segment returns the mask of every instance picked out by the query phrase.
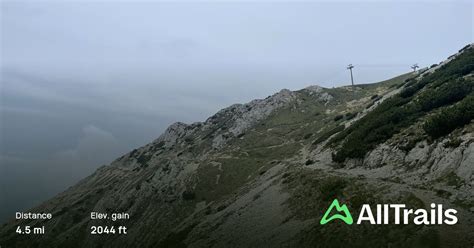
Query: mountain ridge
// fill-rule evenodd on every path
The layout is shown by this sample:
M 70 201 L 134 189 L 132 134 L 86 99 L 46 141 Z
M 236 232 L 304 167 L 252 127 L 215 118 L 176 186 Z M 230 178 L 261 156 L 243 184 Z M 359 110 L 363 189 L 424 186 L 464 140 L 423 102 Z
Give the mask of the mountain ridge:
M 375 84 L 325 88 L 318 86 L 310 86 L 297 91 L 283 90 L 267 98 L 254 100 L 244 104 L 235 104 L 221 110 L 203 122 L 189 124 L 173 123 L 165 132 L 152 142 L 123 155 L 108 166 L 104 166 L 66 191 L 37 207 L 32 211 L 50 211 L 54 217 L 47 225 L 50 234 L 32 240 L 32 247 L 127 247 L 131 246 L 152 247 L 273 247 L 277 246 L 298 247 L 342 247 L 350 241 L 355 247 L 382 246 L 388 245 L 414 247 L 424 243 L 436 247 L 461 247 L 473 243 L 474 203 L 473 182 L 474 142 L 472 121 L 438 138 L 431 137 L 425 130 L 425 123 L 434 116 L 439 116 L 469 100 L 472 92 L 474 66 L 463 61 L 473 61 L 474 47 L 470 44 L 441 64 L 417 73 L 409 73 Z M 376 226 L 364 225 L 354 229 L 338 224 L 319 227 L 319 219 L 333 198 L 344 200 L 354 210 L 362 204 L 396 200 L 414 206 L 423 207 L 434 201 L 457 207 L 462 218 L 458 227 Z M 114 212 L 128 212 L 131 216 L 131 220 L 107 224 L 124 223 L 129 229 L 127 236 L 100 237 L 87 235 L 90 226 L 101 222 L 88 219 L 91 211 Z M 468 85 L 460 91 L 462 96 L 425 111 L 417 108 L 412 117 L 402 115 L 398 117 L 398 111 L 431 99 L 426 97 L 449 85 Z M 10 222 L 1 227 L 0 236 L 2 243 L 21 246 L 26 244 L 12 231 L 18 222 Z M 383 127 L 383 139 L 359 142 Z M 388 112 L 392 121 L 379 117 Z M 33 225 L 41 223 L 37 221 L 20 221 Z M 355 154 L 350 153 L 352 148 L 361 148 Z M 373 127 L 362 123 L 381 123 Z M 441 100 L 446 95 L 434 95 Z M 395 105 L 390 104 L 401 97 Z

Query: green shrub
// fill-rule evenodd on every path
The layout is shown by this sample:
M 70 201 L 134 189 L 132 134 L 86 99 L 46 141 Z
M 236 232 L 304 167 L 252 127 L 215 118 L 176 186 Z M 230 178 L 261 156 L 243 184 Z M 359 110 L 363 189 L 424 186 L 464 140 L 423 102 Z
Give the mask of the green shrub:
M 407 98 L 413 96 L 419 89 L 417 87 L 411 86 L 409 86 L 405 88 L 401 91 L 400 96 L 404 98 Z
M 334 121 L 338 121 L 342 119 L 343 119 L 344 116 L 342 115 L 338 115 L 334 117 Z
M 357 116 L 358 113 L 356 112 L 352 113 L 347 113 L 345 116 L 346 120 L 350 120 Z
M 184 139 L 185 142 L 188 143 L 192 143 L 193 141 L 193 137 L 191 136 L 186 136 Z
M 458 138 L 454 138 L 452 139 L 451 139 L 447 142 L 442 145 L 446 148 L 456 148 L 460 146 L 462 142 L 462 140 Z
M 461 100 L 469 94 L 473 89 L 474 81 L 467 81 L 463 79 L 458 80 L 453 80 L 446 83 L 437 88 L 430 88 L 420 96 L 418 101 L 423 111 L 429 111 L 435 108 L 453 103 Z
M 425 123 L 423 127 L 426 133 L 433 138 L 437 138 L 448 134 L 457 128 L 461 127 L 471 122 L 474 117 L 474 94 L 472 94 L 454 106 L 443 109 L 441 112 L 430 117 Z
M 142 153 L 144 154 L 142 154 L 138 157 L 136 159 L 138 164 L 142 165 L 140 166 L 145 166 L 145 167 L 149 164 L 147 164 L 151 158 L 152 156 L 153 155 L 149 155 Z
M 324 201 L 328 201 L 333 199 L 341 195 L 344 189 L 348 184 L 347 181 L 342 178 L 336 177 L 330 177 L 325 180 L 320 182 L 319 188 L 321 195 L 322 200 Z
M 182 198 L 185 200 L 194 200 L 196 197 L 195 193 L 191 191 L 187 190 L 185 190 L 182 194 Z
M 339 125 L 334 128 L 324 133 L 319 137 L 311 144 L 316 145 L 326 140 L 332 136 L 333 135 L 339 132 L 344 130 L 344 125 Z
M 160 142 L 156 144 L 156 148 L 158 148 L 158 149 L 163 147 L 165 144 L 165 142 L 164 141 L 160 141 Z

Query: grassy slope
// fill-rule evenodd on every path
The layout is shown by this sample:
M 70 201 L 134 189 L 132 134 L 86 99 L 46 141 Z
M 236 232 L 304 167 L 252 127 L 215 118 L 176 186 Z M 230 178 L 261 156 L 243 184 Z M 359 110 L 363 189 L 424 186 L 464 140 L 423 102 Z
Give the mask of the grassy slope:
M 306 90 L 297 91 L 297 100 L 273 113 L 267 118 L 230 143 L 224 150 L 212 156 L 207 160 L 202 162 L 198 170 L 198 174 L 195 179 L 195 191 L 197 200 L 203 200 L 208 202 L 220 199 L 234 192 L 246 183 L 263 173 L 278 162 L 295 156 L 303 146 L 314 143 L 327 138 L 336 131 L 340 131 L 342 122 L 354 117 L 373 101 L 373 95 L 383 94 L 404 82 L 410 75 L 409 73 L 379 83 L 362 85 L 354 91 L 349 87 L 325 89 L 333 98 L 329 102 L 321 101 L 313 92 Z
M 474 49 L 470 48 L 450 62 L 438 69 L 433 73 L 427 75 L 420 79 L 410 79 L 404 89 L 397 95 L 385 101 L 353 125 L 337 135 L 329 142 L 334 146 L 341 144 L 333 158 L 335 162 L 343 162 L 349 158 L 362 158 L 377 145 L 386 141 L 399 132 L 420 120 L 431 112 L 441 108 L 451 108 L 446 111 L 440 113 L 428 120 L 424 127 L 425 131 L 433 138 L 445 135 L 457 128 L 470 122 L 474 116 L 472 109 L 472 97 L 465 97 L 472 94 L 474 86 L 474 81 L 472 77 L 465 77 L 474 71 Z M 459 102 L 459 106 L 455 103 Z

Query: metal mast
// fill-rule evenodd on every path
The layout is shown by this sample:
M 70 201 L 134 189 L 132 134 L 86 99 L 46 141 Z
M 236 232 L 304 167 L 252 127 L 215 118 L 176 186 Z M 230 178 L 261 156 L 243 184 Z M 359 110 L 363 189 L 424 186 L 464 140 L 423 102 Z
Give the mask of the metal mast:
M 347 67 L 348 70 L 349 68 L 351 76 L 351 81 L 353 87 L 354 85 L 354 83 L 352 69 L 355 67 L 351 64 L 350 63 Z

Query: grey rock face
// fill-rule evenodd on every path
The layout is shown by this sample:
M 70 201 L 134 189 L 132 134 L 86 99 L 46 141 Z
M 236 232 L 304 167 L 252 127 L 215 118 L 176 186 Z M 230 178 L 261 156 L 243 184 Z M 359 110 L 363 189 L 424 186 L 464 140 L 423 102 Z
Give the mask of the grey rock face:
M 456 171 L 457 175 L 460 177 L 473 184 L 474 180 L 474 143 L 470 143 L 467 148 L 465 148 L 462 152 L 462 158 Z
M 268 116 L 277 109 L 282 107 L 296 99 L 295 94 L 291 91 L 285 89 L 265 99 L 254 100 L 246 104 L 236 104 L 222 110 L 217 113 L 216 116 L 230 116 L 226 126 L 227 130 L 216 135 L 212 142 L 212 146 L 217 149 L 222 148 L 228 140 L 241 134 L 247 129 Z
M 168 127 L 165 131 L 156 141 L 157 142 L 164 142 L 164 146 L 166 147 L 170 147 L 175 144 L 176 144 L 177 140 L 185 134 L 186 129 L 189 125 L 180 122 L 176 122 Z
M 403 151 L 393 147 L 386 144 L 382 144 L 368 154 L 368 155 L 364 160 L 363 164 L 368 167 L 371 168 L 376 168 L 381 167 L 387 165 L 399 165 L 400 161 L 404 161 L 404 156 Z

